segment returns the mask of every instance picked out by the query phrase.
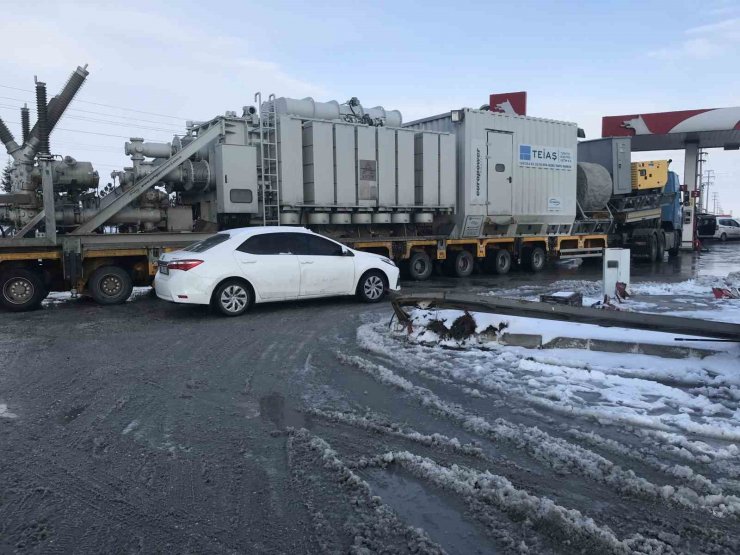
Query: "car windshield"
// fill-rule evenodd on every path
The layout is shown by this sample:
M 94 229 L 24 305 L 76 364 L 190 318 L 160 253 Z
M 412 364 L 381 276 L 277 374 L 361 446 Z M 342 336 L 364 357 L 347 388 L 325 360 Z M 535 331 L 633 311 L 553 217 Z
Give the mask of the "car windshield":
M 202 253 L 230 239 L 230 235 L 227 233 L 219 233 L 212 236 L 192 244 L 181 250 L 191 252 Z

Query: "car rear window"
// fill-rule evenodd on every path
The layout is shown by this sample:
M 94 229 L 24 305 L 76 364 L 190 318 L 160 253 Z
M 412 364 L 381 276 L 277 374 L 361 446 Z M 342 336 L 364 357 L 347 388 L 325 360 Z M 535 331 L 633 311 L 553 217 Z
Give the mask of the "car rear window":
M 200 253 L 204 252 L 219 244 L 220 244 L 230 239 L 230 235 L 227 233 L 219 233 L 190 245 L 184 248 L 184 251 Z

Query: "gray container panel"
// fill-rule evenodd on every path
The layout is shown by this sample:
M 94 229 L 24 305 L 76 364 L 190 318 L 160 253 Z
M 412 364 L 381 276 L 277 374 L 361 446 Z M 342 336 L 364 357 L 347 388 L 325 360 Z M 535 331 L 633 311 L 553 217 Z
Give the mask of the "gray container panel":
M 436 206 L 439 202 L 439 137 L 437 134 L 425 133 L 417 133 L 415 140 L 415 199 L 417 205 L 428 206 Z
M 215 160 L 217 209 L 218 213 L 257 213 L 258 209 L 257 164 L 257 150 L 256 146 L 232 145 L 219 144 L 215 149 Z
M 377 127 L 378 178 L 378 205 L 381 207 L 390 207 L 396 205 L 396 131 L 383 127 Z
M 360 206 L 377 206 L 378 198 L 378 178 L 376 148 L 376 127 L 370 127 L 358 126 L 356 129 L 356 147 L 357 159 L 356 163 L 357 177 L 357 190 L 356 194 L 357 202 Z
M 307 122 L 303 130 L 303 154 L 304 186 L 304 200 L 306 204 L 329 205 L 334 204 L 334 175 L 332 140 L 332 124 L 327 122 Z
M 605 167 L 612 177 L 613 185 L 613 194 L 631 194 L 631 140 L 628 136 L 618 138 L 606 138 L 579 142 L 578 147 L 578 161 L 599 164 Z
M 355 161 L 355 130 L 353 125 L 335 124 L 334 129 L 335 193 L 335 201 L 337 205 L 346 206 L 352 206 L 356 205 L 356 183 L 357 173 Z
M 439 196 L 439 202 L 441 206 L 454 208 L 456 204 L 456 196 L 457 192 L 456 185 L 456 141 L 454 135 L 440 135 L 439 180 L 440 185 Z
M 413 206 L 415 203 L 415 157 L 414 153 L 415 145 L 415 133 L 411 130 L 403 130 L 399 129 L 396 133 L 396 144 L 397 192 L 396 203 L 400 206 Z
M 284 115 L 280 120 L 279 144 L 278 145 L 280 165 L 280 199 L 282 204 L 295 206 L 303 204 L 303 171 L 302 148 L 302 128 L 301 121 Z

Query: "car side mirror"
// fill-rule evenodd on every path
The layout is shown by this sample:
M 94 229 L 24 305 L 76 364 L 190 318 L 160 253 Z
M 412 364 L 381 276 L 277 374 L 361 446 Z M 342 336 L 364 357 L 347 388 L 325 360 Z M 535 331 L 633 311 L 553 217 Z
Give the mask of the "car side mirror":
M 354 256 L 353 252 L 352 251 L 348 249 L 343 247 L 342 249 L 341 256 Z

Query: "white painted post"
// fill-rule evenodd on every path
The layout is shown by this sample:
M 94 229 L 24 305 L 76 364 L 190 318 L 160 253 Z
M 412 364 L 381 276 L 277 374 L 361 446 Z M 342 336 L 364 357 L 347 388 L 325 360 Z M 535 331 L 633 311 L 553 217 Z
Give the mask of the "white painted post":
M 688 193 L 691 197 L 689 206 L 684 206 L 684 210 L 681 245 L 682 250 L 694 250 L 696 200 L 693 196 L 693 191 L 697 190 L 697 173 L 699 148 L 697 143 L 687 143 L 685 147 L 684 182 L 687 186 Z
M 614 248 L 604 248 L 603 265 L 602 296 L 606 296 L 610 299 L 614 297 L 617 282 L 625 283 L 628 288 L 630 284 L 630 249 Z

